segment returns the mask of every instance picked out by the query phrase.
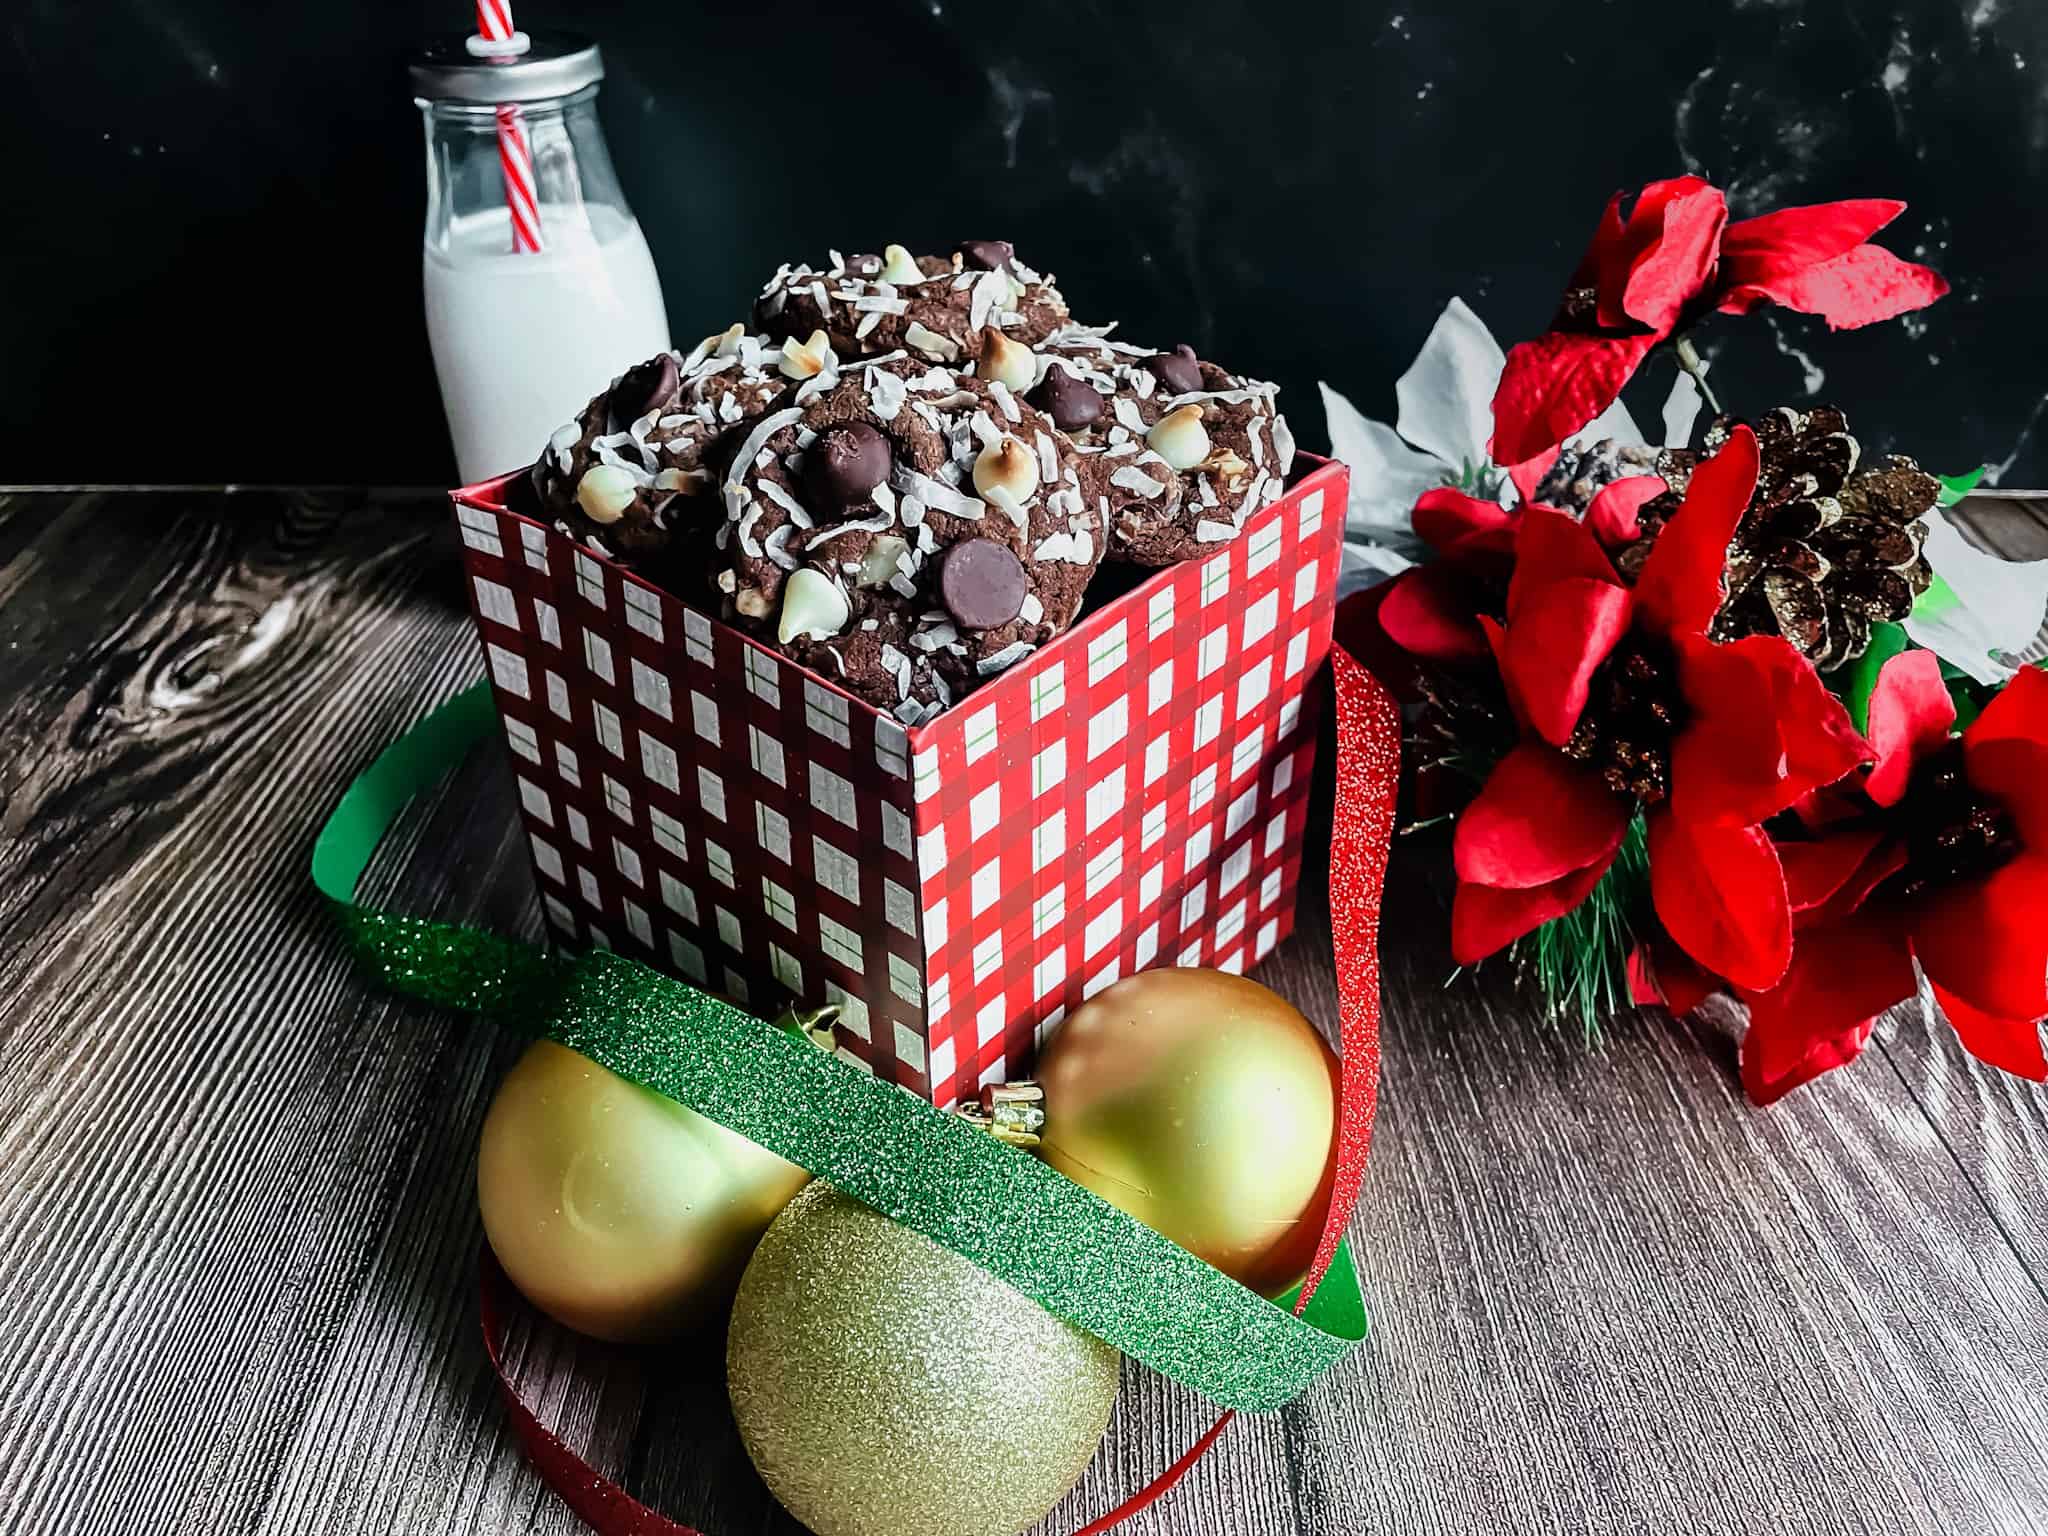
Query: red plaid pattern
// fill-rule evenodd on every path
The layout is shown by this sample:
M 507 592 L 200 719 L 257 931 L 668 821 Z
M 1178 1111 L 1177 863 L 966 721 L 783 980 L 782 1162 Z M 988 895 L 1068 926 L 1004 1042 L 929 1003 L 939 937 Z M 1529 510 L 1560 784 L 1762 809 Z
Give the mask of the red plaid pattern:
M 547 527 L 505 510 L 498 482 L 455 493 L 472 604 L 510 750 L 545 910 L 560 942 L 618 948 L 741 1000 L 767 1005 L 784 993 L 839 1004 L 841 1051 L 943 1106 L 1028 1069 L 1040 1037 L 1088 994 L 1155 963 L 1246 969 L 1290 931 L 1315 733 L 1309 684 L 1328 650 L 1346 490 L 1343 466 L 1322 464 L 1215 555 L 1162 571 L 915 732 Z

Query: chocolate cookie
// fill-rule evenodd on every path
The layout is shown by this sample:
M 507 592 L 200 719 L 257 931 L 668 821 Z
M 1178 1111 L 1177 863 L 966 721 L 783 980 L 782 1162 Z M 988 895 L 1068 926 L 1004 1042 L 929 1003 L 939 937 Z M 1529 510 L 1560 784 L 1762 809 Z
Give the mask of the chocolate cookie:
M 754 307 L 755 326 L 774 337 L 805 337 L 820 329 L 840 356 L 877 356 L 901 350 L 932 363 L 951 366 L 979 358 L 992 335 L 1031 345 L 1068 322 L 1067 306 L 1050 276 L 1041 276 L 1017 260 L 1007 241 L 967 241 L 948 256 L 912 257 L 902 246 L 890 245 L 883 256 L 833 254 L 826 271 L 784 265 L 768 283 Z
M 1252 514 L 1280 497 L 1295 453 L 1291 434 L 1275 406 L 1276 386 L 1246 380 L 1196 356 L 1186 345 L 1163 353 L 1110 338 L 1109 327 L 1067 325 L 1040 347 L 1039 379 L 1028 398 L 1066 432 L 1084 456 L 1084 486 L 1106 512 L 1111 538 L 1110 558 L 1159 567 L 1205 553 L 1235 538 Z
M 735 326 L 701 342 L 687 354 L 662 353 L 626 371 L 557 432 L 529 474 L 541 516 L 608 557 L 630 562 L 647 560 L 665 550 L 681 529 L 716 524 L 716 479 L 736 430 L 797 388 L 811 359 L 785 359 L 783 346 Z
M 721 484 L 727 522 L 718 531 L 717 581 L 735 621 L 771 635 L 791 657 L 909 723 L 919 723 L 1052 638 L 1073 621 L 1105 546 L 1101 512 L 1083 493 L 1077 454 L 1050 422 L 1006 387 L 905 356 L 849 363 L 837 382 L 806 404 L 789 403 L 753 423 Z

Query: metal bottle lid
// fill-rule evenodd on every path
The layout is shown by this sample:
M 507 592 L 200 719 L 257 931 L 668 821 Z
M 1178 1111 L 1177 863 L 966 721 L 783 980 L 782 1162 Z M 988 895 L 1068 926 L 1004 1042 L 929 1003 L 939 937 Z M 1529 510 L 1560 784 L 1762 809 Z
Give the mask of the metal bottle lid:
M 521 55 L 496 59 L 476 55 L 464 34 L 437 38 L 408 58 L 408 74 L 416 95 L 426 100 L 486 104 L 535 101 L 567 96 L 604 78 L 601 50 L 592 39 L 577 33 L 542 30 L 527 34 L 529 46 Z

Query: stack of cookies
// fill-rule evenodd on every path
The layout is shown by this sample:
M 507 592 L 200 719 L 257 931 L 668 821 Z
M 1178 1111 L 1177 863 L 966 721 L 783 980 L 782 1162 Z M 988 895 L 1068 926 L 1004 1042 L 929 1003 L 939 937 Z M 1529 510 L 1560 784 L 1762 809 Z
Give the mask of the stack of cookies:
M 1242 379 L 1181 346 L 1164 353 L 1113 338 L 1113 327 L 1076 324 L 1052 278 L 1026 268 L 1006 241 L 965 241 L 949 256 L 913 256 L 903 248 L 777 271 L 754 306 L 752 322 L 631 368 L 553 437 L 529 477 L 540 516 L 613 559 L 628 563 L 908 724 L 919 724 L 1072 625 L 1104 563 L 1158 567 L 1216 550 L 1283 491 L 1294 449 L 1272 385 Z

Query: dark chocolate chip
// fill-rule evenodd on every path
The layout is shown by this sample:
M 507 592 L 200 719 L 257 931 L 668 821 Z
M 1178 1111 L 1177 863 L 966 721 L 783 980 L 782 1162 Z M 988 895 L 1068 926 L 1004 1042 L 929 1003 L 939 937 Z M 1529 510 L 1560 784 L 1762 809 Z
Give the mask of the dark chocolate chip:
M 993 628 L 1014 619 L 1021 610 L 1029 585 L 1025 570 L 1017 555 L 1005 546 L 983 538 L 972 538 L 952 546 L 944 556 L 939 575 L 940 593 L 946 608 L 961 627 L 976 630 Z
M 804 454 L 803 469 L 805 485 L 813 500 L 825 506 L 846 506 L 866 499 L 875 488 L 889 480 L 894 458 L 888 441 L 875 427 L 859 421 L 826 428 Z
M 1200 390 L 1204 384 L 1198 359 L 1192 347 L 1181 343 L 1171 353 L 1157 353 L 1145 360 L 1146 366 L 1172 393 L 1179 394 Z
M 608 408 L 614 430 L 623 430 L 651 410 L 674 399 L 679 383 L 678 363 L 673 354 L 664 352 L 628 370 L 613 385 L 608 398 Z
M 847 259 L 847 270 L 858 276 L 869 277 L 877 275 L 882 269 L 884 262 L 882 257 L 871 253 L 857 253 Z
M 1014 247 L 1010 242 L 999 240 L 970 240 L 961 242 L 958 248 L 965 268 L 985 271 L 1006 269 L 1014 257 Z
M 1056 427 L 1063 431 L 1083 430 L 1099 419 L 1103 411 L 1103 398 L 1092 386 L 1077 378 L 1063 365 L 1055 362 L 1048 367 L 1044 378 L 1027 396 L 1027 402 L 1051 415 Z

